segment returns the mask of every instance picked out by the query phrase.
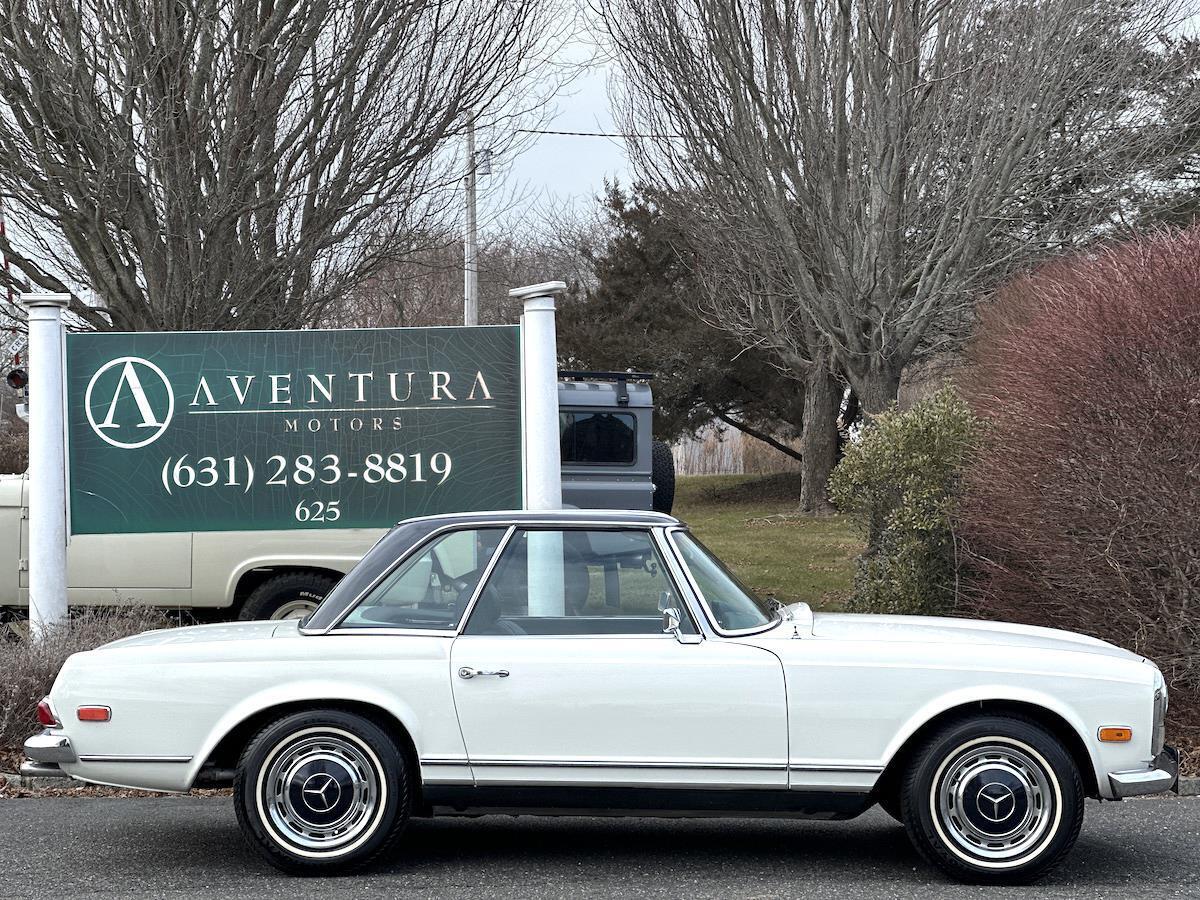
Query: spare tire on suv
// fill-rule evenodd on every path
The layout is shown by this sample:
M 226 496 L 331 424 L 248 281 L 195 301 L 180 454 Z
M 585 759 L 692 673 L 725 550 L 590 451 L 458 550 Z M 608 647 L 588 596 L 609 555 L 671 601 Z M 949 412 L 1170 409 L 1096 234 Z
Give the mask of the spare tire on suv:
M 654 487 L 652 510 L 669 515 L 672 511 L 675 491 L 675 465 L 672 451 L 669 445 L 662 441 L 654 440 L 652 447 L 652 480 Z

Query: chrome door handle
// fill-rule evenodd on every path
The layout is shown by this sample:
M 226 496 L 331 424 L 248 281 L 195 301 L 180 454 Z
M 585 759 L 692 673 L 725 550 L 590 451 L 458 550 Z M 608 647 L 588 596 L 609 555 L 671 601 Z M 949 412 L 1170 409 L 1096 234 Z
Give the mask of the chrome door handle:
M 490 671 L 480 670 L 465 666 L 458 669 L 458 676 L 464 679 L 486 676 L 493 676 L 503 678 L 509 677 L 510 674 L 508 670 L 500 670 Z

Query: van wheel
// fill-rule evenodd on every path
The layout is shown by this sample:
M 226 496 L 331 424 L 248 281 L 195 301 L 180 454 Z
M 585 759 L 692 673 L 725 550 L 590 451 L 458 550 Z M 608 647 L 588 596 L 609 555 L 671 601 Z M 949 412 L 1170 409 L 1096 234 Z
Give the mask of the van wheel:
M 327 875 L 362 867 L 397 844 L 409 817 L 411 802 L 405 758 L 393 738 L 371 720 L 344 711 L 327 709 L 295 713 L 273 722 L 258 733 L 242 754 L 234 781 L 234 805 L 240 827 L 250 844 L 271 864 L 290 874 Z
M 982 884 L 1027 884 L 1039 878 L 1060 862 L 1077 840 L 1083 819 L 1084 795 L 1080 774 L 1071 756 L 1058 739 L 1032 720 L 1003 716 L 987 716 L 952 723 L 933 735 L 921 750 L 904 779 L 901 794 L 903 821 L 913 845 L 928 861 L 960 881 Z
M 290 572 L 271 577 L 256 587 L 247 598 L 238 615 L 239 620 L 282 620 L 303 618 L 313 611 L 337 582 L 328 576 L 309 572 Z
M 652 510 L 659 513 L 670 514 L 672 510 L 675 491 L 675 465 L 670 446 L 665 441 L 652 441 L 652 481 L 654 488 L 652 503 Z

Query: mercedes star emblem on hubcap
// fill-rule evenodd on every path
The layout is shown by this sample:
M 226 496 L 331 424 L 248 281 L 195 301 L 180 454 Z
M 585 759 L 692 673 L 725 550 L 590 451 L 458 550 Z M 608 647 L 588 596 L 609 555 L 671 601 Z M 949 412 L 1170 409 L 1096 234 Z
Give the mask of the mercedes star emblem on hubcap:
M 322 813 L 330 811 L 337 803 L 340 798 L 341 789 L 336 779 L 328 773 L 316 773 L 307 778 L 302 787 L 302 796 L 306 805 L 315 812 Z
M 1014 811 L 1016 804 L 1016 798 L 1012 790 L 1005 785 L 998 782 L 990 782 L 981 788 L 977 796 L 977 804 L 981 815 L 990 822 L 997 823 L 1005 821 Z

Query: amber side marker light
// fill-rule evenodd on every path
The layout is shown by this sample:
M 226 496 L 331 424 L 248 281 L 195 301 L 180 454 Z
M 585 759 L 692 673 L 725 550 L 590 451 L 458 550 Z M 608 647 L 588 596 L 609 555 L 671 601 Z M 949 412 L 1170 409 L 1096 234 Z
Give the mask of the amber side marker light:
M 106 722 L 111 720 L 111 708 L 104 706 L 80 706 L 77 710 L 77 716 L 79 721 L 92 722 Z
M 1133 733 L 1131 728 L 1123 727 L 1101 727 L 1098 733 L 1099 740 L 1103 742 L 1116 742 L 1121 743 L 1131 741 Z

